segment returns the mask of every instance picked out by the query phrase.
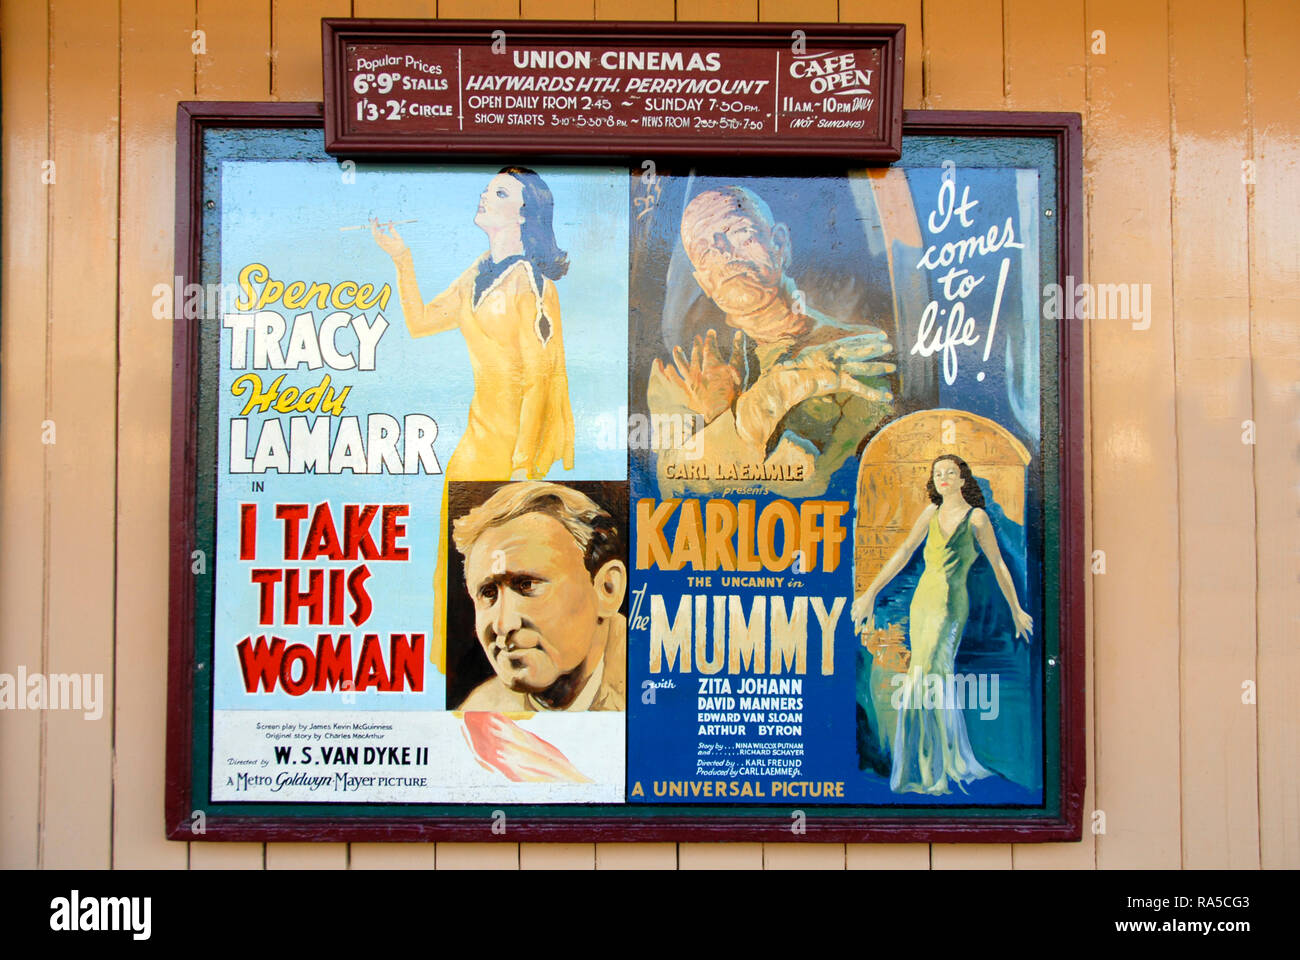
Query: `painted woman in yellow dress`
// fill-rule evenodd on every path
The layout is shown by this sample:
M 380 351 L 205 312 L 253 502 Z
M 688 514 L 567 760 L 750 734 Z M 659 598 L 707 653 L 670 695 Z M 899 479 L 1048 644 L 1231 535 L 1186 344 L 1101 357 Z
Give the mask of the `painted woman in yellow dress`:
M 406 326 L 413 338 L 459 329 L 468 347 L 474 382 L 466 430 L 445 466 L 444 480 L 541 479 L 558 460 L 570 471 L 574 464 L 574 425 L 569 397 L 558 294 L 554 283 L 568 272 L 568 255 L 557 247 L 553 231 L 553 197 L 543 178 L 527 168 L 509 165 L 493 177 L 482 192 L 474 222 L 487 235 L 488 247 L 449 287 L 426 304 L 419 291 L 411 251 L 392 225 L 371 221 L 373 238 L 394 260 Z M 445 651 L 447 498 L 444 486 L 435 590 L 435 615 L 430 657 L 443 668 Z
M 952 699 L 955 656 L 969 611 L 967 575 L 979 548 L 986 554 L 1012 615 L 1017 637 L 1030 638 L 1033 620 L 1019 605 L 1011 576 L 1001 555 L 981 491 L 965 460 L 949 454 L 935 459 L 926 488 L 931 502 L 922 512 L 900 549 L 889 559 L 864 594 L 855 601 L 850 615 L 861 630 L 873 630 L 875 599 L 908 562 L 924 539 L 924 568 L 914 592 L 909 613 L 910 666 L 896 702 L 900 702 L 892 749 L 891 789 L 895 792 L 949 793 L 949 778 L 960 785 L 992 775 L 974 756 L 966 731 L 962 704 Z

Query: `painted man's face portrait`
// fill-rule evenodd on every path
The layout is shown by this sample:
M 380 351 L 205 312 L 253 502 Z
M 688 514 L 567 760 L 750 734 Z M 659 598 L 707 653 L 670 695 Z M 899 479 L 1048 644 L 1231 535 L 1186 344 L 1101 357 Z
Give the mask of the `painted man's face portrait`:
M 784 269 L 789 255 L 789 235 L 784 224 L 772 225 L 747 190 L 705 191 L 694 198 L 687 206 L 682 218 L 681 239 L 701 288 L 729 315 L 743 315 L 763 309 L 779 296 Z
M 474 604 L 476 636 L 498 678 L 515 692 L 543 693 L 577 670 L 585 677 L 594 670 L 604 650 L 594 648 L 600 618 L 609 615 L 609 590 L 601 590 L 602 574 L 613 562 L 598 572 L 594 583 L 584 564 L 582 551 L 568 530 L 556 519 L 544 513 L 528 513 L 482 532 L 466 556 L 466 584 Z M 622 579 L 613 610 L 622 602 Z

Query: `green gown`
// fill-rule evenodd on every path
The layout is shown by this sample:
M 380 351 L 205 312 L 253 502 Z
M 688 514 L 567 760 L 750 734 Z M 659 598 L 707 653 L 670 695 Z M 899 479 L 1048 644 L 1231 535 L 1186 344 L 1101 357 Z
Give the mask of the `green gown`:
M 924 566 L 910 605 L 909 636 L 911 651 L 910 667 L 902 688 L 893 745 L 891 789 L 895 792 L 949 793 L 949 778 L 961 784 L 992 775 L 973 755 L 965 727 L 961 690 L 952 683 L 956 653 L 968 615 L 967 574 L 978 552 L 970 520 L 973 508 L 968 510 L 947 539 L 939 528 L 938 511 L 932 516 L 923 552 Z

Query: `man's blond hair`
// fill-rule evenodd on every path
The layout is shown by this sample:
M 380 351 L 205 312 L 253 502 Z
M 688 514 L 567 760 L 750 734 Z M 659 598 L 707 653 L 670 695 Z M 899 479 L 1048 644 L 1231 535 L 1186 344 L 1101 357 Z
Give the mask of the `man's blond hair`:
M 544 481 L 521 481 L 505 484 L 484 502 L 453 522 L 452 537 L 458 552 L 466 559 L 476 540 L 487 530 L 531 513 L 539 513 L 552 517 L 565 527 L 583 553 L 585 567 L 592 576 L 610 559 L 623 559 L 623 548 L 618 526 L 611 515 L 580 491 L 563 485 Z

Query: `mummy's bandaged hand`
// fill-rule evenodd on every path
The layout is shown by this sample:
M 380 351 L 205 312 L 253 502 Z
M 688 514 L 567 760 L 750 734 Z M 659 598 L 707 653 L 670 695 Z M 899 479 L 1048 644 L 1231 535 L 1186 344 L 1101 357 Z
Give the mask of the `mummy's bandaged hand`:
M 888 403 L 893 400 L 892 392 L 878 385 L 869 385 L 862 380 L 894 372 L 896 365 L 875 359 L 893 351 L 884 333 L 871 333 L 832 341 L 806 348 L 790 360 L 781 361 L 762 374 L 756 383 L 739 397 L 735 405 L 737 429 L 744 442 L 763 448 L 779 423 L 791 409 L 807 399 L 841 393 L 852 394 L 873 402 Z
M 719 349 L 716 330 L 710 329 L 704 337 L 695 336 L 689 360 L 679 345 L 673 348 L 673 367 L 669 367 L 656 358 L 653 365 L 652 376 L 662 377 L 675 394 L 678 403 L 710 422 L 730 407 L 734 401 L 741 383 L 744 358 L 743 334 L 738 331 L 734 336 L 729 360 L 724 360 Z

